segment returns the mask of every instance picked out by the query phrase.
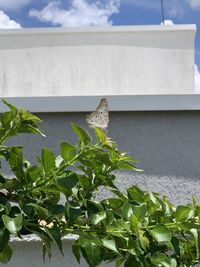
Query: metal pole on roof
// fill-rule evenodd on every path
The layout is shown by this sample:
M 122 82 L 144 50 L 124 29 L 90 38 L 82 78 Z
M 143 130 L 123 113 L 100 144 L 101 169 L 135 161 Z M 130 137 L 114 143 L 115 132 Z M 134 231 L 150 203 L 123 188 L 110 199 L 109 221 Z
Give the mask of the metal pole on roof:
M 165 18 L 164 9 L 164 5 L 163 0 L 161 0 L 161 12 L 163 25 L 165 25 Z

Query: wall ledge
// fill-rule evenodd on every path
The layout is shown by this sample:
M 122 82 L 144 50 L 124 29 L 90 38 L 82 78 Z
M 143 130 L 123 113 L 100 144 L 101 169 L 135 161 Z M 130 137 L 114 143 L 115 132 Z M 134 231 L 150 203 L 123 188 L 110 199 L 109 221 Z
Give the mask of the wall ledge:
M 52 34 L 81 33 L 94 33 L 96 34 L 108 32 L 108 33 L 115 32 L 140 32 L 171 31 L 187 31 L 187 30 L 191 31 L 196 31 L 196 25 L 194 24 L 179 24 L 174 25 L 143 25 L 131 26 L 133 25 L 125 26 L 117 26 L 95 27 L 74 27 L 60 28 L 56 27 L 50 28 L 26 28 L 20 29 L 1 29 L 0 32 L 0 36 L 7 35 L 25 35 L 29 34 L 34 35 L 43 34 L 41 35 L 48 34 Z
M 34 234 L 32 234 L 28 235 L 22 236 L 22 238 L 17 238 L 19 237 L 12 236 L 10 240 L 11 243 L 26 242 L 41 242 L 41 238 Z M 63 240 L 70 241 L 74 241 L 78 239 L 78 235 L 69 234 L 65 236 L 61 239 Z
M 53 97 L 49 96 L 41 97 L 42 96 L 34 97 L 4 97 L 5 100 L 19 108 L 27 109 L 32 112 L 38 113 L 63 112 L 88 112 L 94 110 L 99 102 L 101 98 L 106 97 L 109 103 L 109 111 L 160 111 L 193 110 L 200 110 L 200 94 L 188 94 L 186 95 L 126 95 L 90 96 L 61 96 Z M 0 100 L 0 113 L 4 112 L 8 110 L 6 106 Z

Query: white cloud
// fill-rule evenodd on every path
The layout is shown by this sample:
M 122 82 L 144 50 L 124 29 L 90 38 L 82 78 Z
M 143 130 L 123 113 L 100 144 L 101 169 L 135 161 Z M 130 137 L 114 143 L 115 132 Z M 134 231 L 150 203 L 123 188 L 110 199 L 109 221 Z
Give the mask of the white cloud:
M 195 65 L 195 92 L 200 94 L 200 72 L 197 65 Z
M 58 25 L 63 27 L 86 26 L 111 25 L 112 21 L 110 17 L 114 14 L 118 13 L 119 11 L 120 0 L 107 0 L 104 4 L 100 1 L 96 1 L 90 2 L 86 0 L 72 0 L 71 5 L 69 9 L 65 9 L 61 7 L 60 1 L 52 1 L 40 11 L 35 9 L 30 10 L 29 15 L 30 17 L 34 17 L 43 22 L 47 22 L 53 25 Z
M 165 0 L 167 1 L 163 1 L 164 9 L 165 16 L 176 17 L 182 17 L 187 10 L 188 7 L 186 2 L 191 0 Z M 156 12 L 161 14 L 161 1 L 159 0 L 121 0 L 121 3 L 124 4 L 141 8 L 148 9 L 152 9 Z M 199 0 L 195 0 L 197 1 L 199 1 Z
M 200 0 L 165 0 L 167 1 L 163 1 L 165 14 L 169 15 L 172 17 L 182 17 L 186 12 L 190 12 L 190 8 L 189 10 L 188 6 L 193 9 L 200 9 Z M 161 12 L 161 1 L 159 0 L 150 0 L 152 1 L 146 0 L 121 0 L 121 3 L 124 4 L 147 9 L 153 9 L 157 11 L 157 12 Z
M 0 29 L 15 29 L 13 28 L 17 29 L 21 28 L 21 25 L 15 21 L 9 18 L 9 16 L 7 16 L 4 12 L 0 10 Z
M 193 9 L 200 8 L 200 0 L 187 0 L 187 1 L 191 8 L 192 7 Z
M 185 13 L 187 10 L 187 4 L 186 2 L 187 0 L 182 1 L 178 0 L 171 0 L 166 3 L 168 4 L 165 4 L 167 12 L 167 14 L 171 17 L 175 18 L 179 17 L 179 18 L 183 17 Z
M 10 9 L 11 10 L 16 10 L 22 8 L 24 6 L 29 4 L 32 0 L 0 0 L 0 9 L 6 10 Z

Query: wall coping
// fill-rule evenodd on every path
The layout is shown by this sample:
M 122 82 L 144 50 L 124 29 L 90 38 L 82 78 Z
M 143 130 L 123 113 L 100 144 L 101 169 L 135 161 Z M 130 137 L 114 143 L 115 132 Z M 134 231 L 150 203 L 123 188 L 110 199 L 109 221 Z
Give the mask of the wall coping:
M 109 110 L 112 111 L 167 111 L 190 110 L 200 110 L 200 94 L 187 94 L 185 95 L 124 95 L 92 96 L 48 96 L 40 97 L 42 96 L 34 97 L 5 97 L 4 99 L 19 108 L 24 108 L 36 113 L 67 112 L 88 112 L 94 110 L 99 102 L 101 98 L 106 97 L 109 103 Z M 0 113 L 8 110 L 6 106 L 0 100 Z
M 196 31 L 196 25 L 194 24 L 184 24 L 176 25 L 178 24 L 174 25 L 149 25 L 127 26 L 123 26 L 91 27 L 76 27 L 62 28 L 58 27 L 50 28 L 34 28 L 12 29 L 1 29 L 0 32 L 0 36 L 5 35 L 25 35 L 29 34 L 32 35 L 43 34 L 41 35 L 48 34 L 52 34 L 81 33 L 91 33 L 96 34 L 108 32 L 108 33 L 113 32 L 145 32 L 176 31 Z
M 12 243 L 15 242 L 13 243 L 24 242 L 41 242 L 41 238 L 38 236 L 34 234 L 28 234 L 30 235 L 25 235 L 21 237 L 23 238 L 19 238 L 15 236 L 11 236 L 10 242 Z M 63 240 L 70 241 L 74 241 L 78 239 L 78 235 L 70 234 L 65 235 L 62 239 Z

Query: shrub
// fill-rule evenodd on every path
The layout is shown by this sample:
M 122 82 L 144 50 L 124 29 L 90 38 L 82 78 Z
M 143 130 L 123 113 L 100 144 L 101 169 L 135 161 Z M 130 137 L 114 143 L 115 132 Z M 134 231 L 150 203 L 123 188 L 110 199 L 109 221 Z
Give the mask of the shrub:
M 78 263 L 82 254 L 89 266 L 94 267 L 105 261 L 114 261 L 116 267 L 121 266 L 147 267 L 160 266 L 168 267 L 183 266 L 193 266 L 200 261 L 200 226 L 199 222 L 200 208 L 194 197 L 192 204 L 176 207 L 172 205 L 166 197 L 162 197 L 157 193 L 143 191 L 134 185 L 123 193 L 115 186 L 115 170 L 140 171 L 134 165 L 138 161 L 117 149 L 117 145 L 99 128 L 94 129 L 96 140 L 94 144 L 88 132 L 77 124 L 72 123 L 72 127 L 79 140 L 76 145 L 65 142 L 60 142 L 60 155 L 56 156 L 52 151 L 46 148 L 42 148 L 41 155 L 37 157 L 37 164 L 33 165 L 23 158 L 23 147 L 15 146 L 6 146 L 5 142 L 13 136 L 23 133 L 43 135 L 38 127 L 39 118 L 27 111 L 17 109 L 5 101 L 3 102 L 11 109 L 1 115 L 0 130 L 0 155 L 1 161 L 6 161 L 10 167 L 11 177 L 7 177 L 1 169 L 0 178 L 0 262 L 7 263 L 12 255 L 12 250 L 9 244 L 11 235 L 20 236 L 31 234 L 36 234 L 41 238 L 43 246 L 43 258 L 46 254 L 51 257 L 51 244 L 55 243 L 62 254 L 62 237 L 68 234 L 75 234 L 79 237 L 73 244 L 72 249 Z M 99 191 L 101 186 L 107 187 L 111 192 L 110 197 L 102 200 L 95 199 L 95 194 Z M 62 195 L 63 203 L 59 201 Z

